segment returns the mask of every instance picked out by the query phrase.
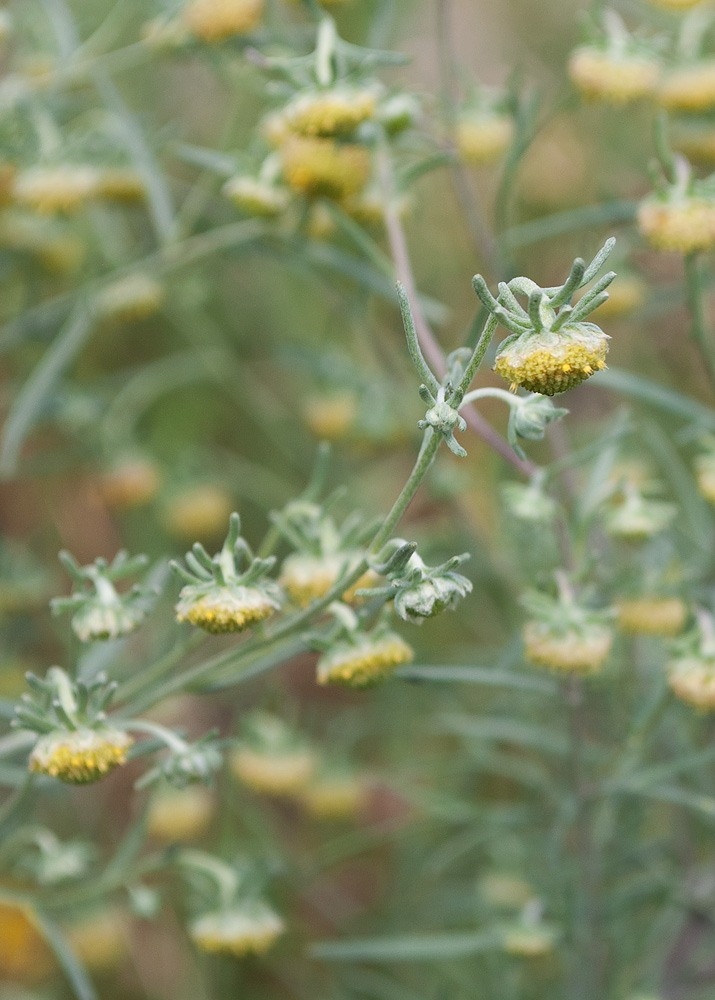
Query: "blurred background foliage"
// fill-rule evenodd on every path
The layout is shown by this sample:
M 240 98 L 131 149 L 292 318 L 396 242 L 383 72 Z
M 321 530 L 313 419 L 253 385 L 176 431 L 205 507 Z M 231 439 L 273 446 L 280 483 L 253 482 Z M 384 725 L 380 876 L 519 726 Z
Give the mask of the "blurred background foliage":
M 690 328 L 681 257 L 650 250 L 634 223 L 638 203 L 652 189 L 646 166 L 656 153 L 651 103 L 611 107 L 581 102 L 565 72 L 570 52 L 583 39 L 588 11 L 561 0 L 347 0 L 329 5 L 343 39 L 408 54 L 408 64 L 379 71 L 388 86 L 420 95 L 423 111 L 398 150 L 402 164 L 416 167 L 404 223 L 422 305 L 445 351 L 461 346 L 480 313 L 469 283 L 476 270 L 490 281 L 525 273 L 546 287 L 563 280 L 575 255 L 590 257 L 613 231 L 619 236 L 615 267 L 634 307 L 595 316 L 612 337 L 609 372 L 567 396 L 568 419 L 528 449 L 569 523 L 516 517 L 502 490 L 522 475 L 473 433 L 462 435 L 466 460 L 442 450 L 402 529 L 432 564 L 466 550 L 474 592 L 455 609 L 409 634 L 417 665 L 371 693 L 316 688 L 312 653 L 214 695 L 182 694 L 153 709 L 154 717 L 197 737 L 213 727 L 234 736 L 250 708 L 273 711 L 306 736 L 322 761 L 356 777 L 341 800 L 259 794 L 224 769 L 210 790 L 151 820 L 155 792 L 133 792 L 141 761 L 88 790 L 43 785 L 33 812 L 12 813 L 0 851 L 0 998 L 18 1000 L 94 997 L 86 965 L 102 998 L 277 997 L 378 1000 L 713 997 L 715 922 L 712 840 L 715 799 L 711 720 L 664 695 L 667 650 L 653 637 L 618 635 L 608 665 L 580 691 L 523 665 L 521 593 L 548 584 L 563 558 L 564 530 L 606 604 L 639 585 L 648 566 L 677 566 L 678 593 L 712 609 L 713 516 L 691 473 L 702 433 L 715 429 L 711 382 Z M 168 582 L 147 628 L 125 639 L 81 648 L 64 621 L 50 618 L 48 597 L 68 590 L 55 553 L 68 548 L 82 564 L 125 548 L 160 566 L 198 540 L 217 548 L 232 510 L 241 511 L 244 535 L 258 547 L 269 516 L 305 488 L 320 440 L 333 441 L 329 486 L 345 485 L 344 514 L 357 506 L 372 517 L 388 509 L 413 466 L 422 412 L 400 322 L 382 225 L 367 229 L 371 256 L 325 202 L 271 227 L 240 213 L 221 191 L 227 176 L 256 161 L 259 123 L 280 98 L 254 52 L 310 51 L 315 34 L 309 11 L 287 0 L 268 0 L 261 25 L 247 42 L 172 47 L 148 43 L 143 26 L 171 8 L 148 0 L 18 0 L 3 7 L 0 152 L 9 169 L 54 159 L 132 172 L 140 191 L 87 200 L 76 213 L 33 214 L 7 200 L 0 217 L 0 403 L 6 420 L 0 460 L 1 715 L 9 720 L 26 671 L 75 662 L 128 679 L 173 648 L 175 585 Z M 141 896 L 135 850 L 105 892 L 93 890 L 143 815 L 154 846 L 186 839 L 221 857 L 250 856 L 288 930 L 268 956 L 240 961 L 199 954 L 187 937 L 179 882 L 161 882 L 158 913 Z M 525 121 L 519 140 L 495 167 L 422 169 L 428 154 L 449 147 L 450 94 L 472 82 L 510 89 Z M 661 498 L 678 505 L 671 531 L 645 542 L 614 539 L 588 519 L 615 467 L 638 461 L 662 484 Z M 24 872 L 12 838 L 30 824 L 91 846 L 77 882 L 57 893 L 46 915 L 19 909 L 14 894 L 39 883 L 37 857 Z M 137 271 L 149 282 L 134 316 L 107 309 L 102 322 L 85 324 L 83 310 L 119 277 Z M 619 8 L 630 24 L 673 35 L 674 14 L 642 2 L 624 0 Z M 16 756 L 0 767 L 9 802 L 24 779 L 24 761 Z M 507 415 L 499 401 L 485 400 L 480 411 L 505 435 Z M 709 288 L 712 260 L 706 259 L 701 284 Z M 59 856 L 51 841 L 36 856 Z M 487 368 L 479 384 L 498 384 Z

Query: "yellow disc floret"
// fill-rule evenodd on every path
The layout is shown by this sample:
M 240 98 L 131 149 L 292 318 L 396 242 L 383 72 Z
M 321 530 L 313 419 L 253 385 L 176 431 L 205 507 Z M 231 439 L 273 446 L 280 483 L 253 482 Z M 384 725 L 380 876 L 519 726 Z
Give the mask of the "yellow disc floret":
M 681 700 L 702 710 L 715 710 L 715 658 L 701 658 L 693 656 L 671 661 L 668 667 L 668 680 L 673 693 Z
M 687 620 L 688 610 L 684 602 L 678 598 L 645 597 L 621 601 L 617 606 L 619 626 L 628 633 L 668 637 L 678 635 L 682 630 Z
M 68 166 L 50 168 L 36 167 L 18 173 L 14 181 L 13 194 L 15 202 L 42 214 L 50 215 L 59 213 L 76 211 L 84 206 L 87 201 L 97 196 L 99 173 L 94 167 L 80 165 Z
M 623 105 L 653 95 L 657 86 L 661 70 L 658 60 L 644 55 L 617 55 L 593 46 L 585 46 L 575 49 L 569 60 L 569 75 L 574 83 L 586 98 L 618 105 Z
M 641 203 L 638 212 L 638 224 L 641 232 L 653 247 L 660 250 L 677 252 L 685 255 L 701 250 L 710 250 L 715 244 L 715 200 L 710 198 L 691 196 L 668 201 L 652 196 Z
M 715 106 L 715 60 L 707 60 L 672 70 L 663 80 L 659 89 L 658 98 L 659 104 L 668 111 L 698 112 L 709 110 Z
M 204 593 L 198 593 L 195 587 L 188 585 L 182 589 L 176 608 L 177 622 L 188 622 L 213 634 L 240 632 L 268 618 L 280 605 L 259 587 L 236 585 L 216 586 Z
M 331 139 L 293 136 L 280 146 L 280 155 L 286 183 L 295 191 L 310 197 L 326 197 L 340 200 L 358 192 L 365 186 L 370 174 L 370 159 L 367 150 L 355 144 L 339 144 Z
M 412 648 L 400 637 L 395 634 L 388 634 L 378 639 L 365 636 L 354 642 L 339 643 L 318 661 L 317 670 L 317 680 L 320 685 L 334 684 L 357 688 L 363 688 L 375 685 L 388 678 L 398 666 L 412 662 L 414 654 Z
M 523 634 L 526 657 L 531 663 L 557 671 L 579 674 L 588 674 L 597 672 L 609 654 L 613 639 L 612 633 L 607 627 L 595 624 L 583 627 L 563 630 L 555 630 L 545 623 L 533 621 L 526 624 Z
M 290 195 L 287 190 L 257 178 L 242 175 L 230 179 L 223 187 L 223 194 L 241 210 L 250 215 L 257 217 L 270 218 L 279 215 L 286 210 L 290 201 Z
M 169 843 L 190 842 L 199 838 L 207 831 L 212 819 L 215 805 L 213 796 L 207 788 L 201 785 L 191 785 L 184 788 L 166 788 L 154 797 L 150 804 L 147 820 L 147 834 L 154 839 Z
M 308 748 L 299 746 L 291 749 L 277 750 L 262 749 L 243 746 L 236 749 L 230 759 L 231 769 L 240 782 L 257 792 L 270 795 L 285 796 L 301 795 L 305 790 L 313 775 L 317 764 L 316 754 Z
M 126 754 L 133 741 L 126 733 L 118 730 L 82 728 L 74 731 L 56 731 L 39 739 L 30 756 L 29 765 L 31 771 L 47 775 L 72 784 L 88 784 L 99 780 L 116 767 L 126 763 Z
M 502 114 L 475 113 L 464 115 L 458 122 L 456 132 L 456 144 L 460 159 L 465 163 L 478 166 L 490 164 L 498 161 L 512 141 L 514 134 L 514 123 L 511 117 Z
M 194 36 L 205 42 L 219 42 L 231 37 L 252 32 L 259 24 L 264 8 L 264 0 L 190 0 L 183 12 L 184 21 Z
M 361 124 L 375 117 L 377 107 L 375 94 L 368 90 L 349 89 L 344 87 L 330 90 L 299 94 L 282 112 L 284 120 L 290 130 L 300 135 L 310 137 L 347 137 Z
M 265 954 L 284 930 L 284 924 L 278 915 L 265 904 L 256 902 L 213 913 L 205 914 L 193 922 L 189 930 L 191 938 L 200 950 L 210 953 L 225 954 L 240 957 L 250 954 Z
M 564 329 L 556 333 L 550 331 L 521 338 L 510 343 L 498 353 L 494 368 L 514 389 L 520 385 L 530 391 L 549 396 L 571 389 L 606 367 L 605 360 L 608 349 L 608 336 L 593 324 L 581 324 L 577 327 Z

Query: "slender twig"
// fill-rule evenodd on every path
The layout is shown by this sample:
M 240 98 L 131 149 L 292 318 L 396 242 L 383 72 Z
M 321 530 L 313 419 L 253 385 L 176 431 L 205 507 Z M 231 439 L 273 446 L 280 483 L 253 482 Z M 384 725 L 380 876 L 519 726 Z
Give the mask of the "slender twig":
M 393 175 L 388 151 L 383 145 L 378 152 L 378 169 L 383 196 L 385 223 L 389 245 L 397 277 L 404 288 L 412 306 L 414 326 L 424 357 L 438 377 L 442 378 L 446 372 L 446 365 L 443 353 L 421 310 L 404 231 L 399 215 L 395 208 Z M 474 408 L 464 408 L 463 415 L 471 429 L 508 462 L 525 476 L 532 476 L 536 469 L 533 463 L 521 460 L 507 443 Z
M 691 335 L 699 350 L 711 387 L 715 389 L 715 350 L 713 344 L 712 332 L 709 328 L 704 291 L 704 285 L 699 255 L 695 253 L 686 256 L 684 261 L 687 296 L 691 317 Z

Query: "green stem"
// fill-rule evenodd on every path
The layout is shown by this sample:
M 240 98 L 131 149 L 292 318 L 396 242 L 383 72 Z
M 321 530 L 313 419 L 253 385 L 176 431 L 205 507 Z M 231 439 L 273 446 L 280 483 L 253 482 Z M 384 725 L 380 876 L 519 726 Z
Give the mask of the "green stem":
M 715 355 L 712 340 L 712 333 L 708 328 L 705 305 L 703 276 L 701 272 L 700 256 L 696 253 L 685 256 L 684 261 L 686 286 L 688 303 L 692 319 L 691 335 L 698 348 L 711 385 L 715 388 Z
M 242 662 L 265 654 L 267 648 L 299 631 L 334 601 L 339 599 L 368 569 L 367 556 L 376 554 L 390 537 L 397 524 L 405 512 L 431 465 L 442 439 L 429 427 L 425 433 L 420 451 L 412 471 L 401 492 L 367 550 L 365 556 L 353 570 L 341 578 L 322 598 L 259 635 L 254 635 L 236 649 L 232 649 L 198 665 L 170 680 L 157 690 L 149 692 L 124 710 L 127 715 L 142 711 L 178 690 L 185 690 L 200 681 L 205 682 L 217 670 L 230 664 L 235 668 Z M 278 655 L 275 663 L 281 662 L 285 657 Z

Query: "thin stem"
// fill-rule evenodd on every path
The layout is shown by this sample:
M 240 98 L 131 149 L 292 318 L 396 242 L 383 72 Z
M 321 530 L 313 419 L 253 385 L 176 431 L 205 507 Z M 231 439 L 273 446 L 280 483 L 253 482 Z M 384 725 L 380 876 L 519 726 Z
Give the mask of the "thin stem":
M 383 144 L 379 147 L 377 159 L 378 173 L 382 189 L 386 230 L 397 277 L 403 286 L 412 305 L 415 330 L 424 356 L 439 379 L 446 374 L 446 364 L 442 351 L 426 321 L 421 309 L 411 265 L 404 229 L 394 205 L 394 186 L 392 168 L 388 148 Z M 508 462 L 524 475 L 531 476 L 535 470 L 533 463 L 519 459 L 512 449 L 480 414 L 474 410 L 466 409 L 463 415 L 471 429 Z M 479 345 L 481 362 L 491 338 Z
M 703 277 L 701 271 L 700 256 L 696 253 L 686 255 L 684 262 L 687 297 L 692 320 L 691 335 L 698 348 L 711 385 L 715 389 L 715 358 L 712 341 L 712 331 L 708 329 L 708 322 L 706 314 Z
M 367 556 L 377 553 L 389 538 L 406 510 L 430 467 L 443 437 L 429 428 L 425 432 L 420 451 L 411 474 L 387 516 L 370 543 L 365 556 L 353 570 L 342 577 L 322 598 L 276 625 L 272 630 L 268 630 L 247 640 L 237 649 L 230 650 L 196 666 L 168 681 L 160 688 L 139 697 L 137 701 L 123 710 L 123 714 L 132 714 L 142 711 L 178 690 L 184 690 L 208 679 L 214 672 L 232 665 L 235 670 L 242 662 L 265 655 L 267 649 L 301 629 L 334 601 L 339 599 L 368 569 Z M 279 649 L 274 662 L 270 661 L 266 669 L 284 661 L 283 650 Z

